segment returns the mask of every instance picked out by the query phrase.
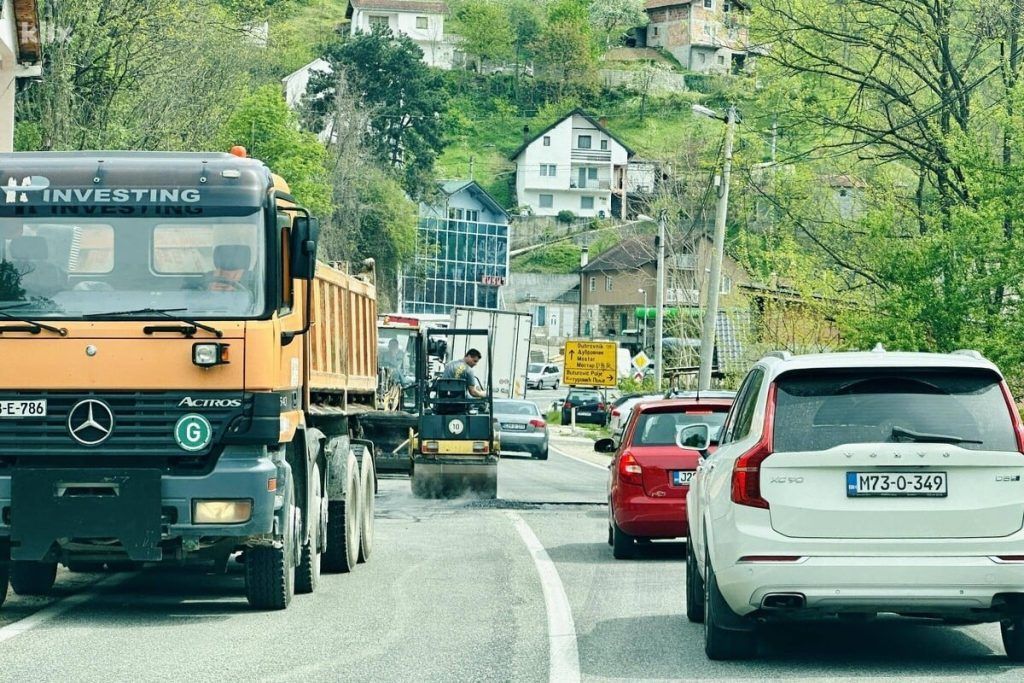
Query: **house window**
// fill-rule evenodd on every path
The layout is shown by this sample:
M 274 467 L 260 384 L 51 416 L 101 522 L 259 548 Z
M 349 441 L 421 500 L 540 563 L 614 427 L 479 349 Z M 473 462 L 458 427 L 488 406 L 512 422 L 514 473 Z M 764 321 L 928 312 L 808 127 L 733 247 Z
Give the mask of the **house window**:
M 416 29 L 428 29 L 428 17 L 424 16 L 416 16 Z
M 725 61 L 725 59 L 723 55 L 718 55 L 717 58 L 717 63 L 720 65 L 724 65 Z
M 369 26 L 372 32 L 386 30 L 390 28 L 389 16 L 375 15 L 369 15 L 368 20 Z
M 544 136 L 543 139 L 543 146 L 547 147 L 551 146 L 551 137 L 549 136 Z
M 620 332 L 624 332 L 626 330 L 628 323 L 628 317 L 627 313 L 620 313 L 619 321 L 620 325 Z
M 467 221 L 474 222 L 479 222 L 479 210 L 471 210 L 467 209 L 465 213 L 465 217 Z
M 542 305 L 535 307 L 534 318 L 534 324 L 540 326 L 544 326 L 546 322 L 547 318 L 547 307 Z
M 703 5 L 705 9 L 713 9 L 714 7 L 714 0 L 703 0 Z
M 720 289 L 720 293 L 724 295 L 728 295 L 731 291 L 732 287 L 732 281 L 730 276 L 723 274 L 722 277 Z
M 557 174 L 557 165 L 553 164 L 540 164 L 540 175 L 547 177 L 555 177 Z
M 553 194 L 539 194 L 539 208 L 553 208 Z
M 723 12 L 727 13 L 729 12 L 731 8 L 730 6 L 730 2 L 727 0 L 723 3 Z
M 582 196 L 581 199 L 581 209 L 594 209 L 594 196 Z
M 598 176 L 598 167 L 588 167 L 587 172 L 587 176 L 589 180 L 597 180 Z
M 588 288 L 589 292 L 596 292 L 596 282 L 597 280 L 595 276 L 591 276 L 589 279 Z
M 610 292 L 613 291 L 613 278 L 610 276 L 605 276 L 605 289 Z
M 704 53 L 698 53 L 698 63 L 702 65 L 706 62 L 706 57 Z
M 578 138 L 578 149 L 591 149 L 592 139 L 590 135 L 579 135 Z
M 653 27 L 652 28 L 652 35 L 656 37 L 659 35 L 659 30 L 657 26 Z
M 600 142 L 600 149 L 606 151 L 609 149 L 608 139 L 602 139 Z

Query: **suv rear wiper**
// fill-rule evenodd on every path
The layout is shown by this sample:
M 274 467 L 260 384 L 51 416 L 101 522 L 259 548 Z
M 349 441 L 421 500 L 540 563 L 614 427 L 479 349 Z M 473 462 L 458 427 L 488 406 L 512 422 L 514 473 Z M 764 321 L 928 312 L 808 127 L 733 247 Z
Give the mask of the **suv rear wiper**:
M 40 331 L 44 330 L 55 333 L 62 337 L 68 336 L 68 329 L 61 327 L 57 327 L 42 323 L 25 318 L 11 315 L 5 311 L 26 307 L 32 302 L 25 302 L 0 308 L 0 317 L 13 321 L 23 323 L 26 327 L 10 326 L 0 327 L 0 334 L 8 331 L 12 332 L 16 331 L 29 332 L 33 334 L 39 334 Z
M 171 315 L 175 313 L 187 310 L 186 308 L 171 308 L 165 309 L 147 308 L 132 310 L 85 314 L 84 318 L 118 317 L 122 316 L 147 314 L 160 315 L 167 318 L 183 322 L 197 329 L 201 329 L 217 336 L 218 338 L 223 337 L 223 332 L 213 327 L 183 316 Z M 183 327 L 174 329 L 185 333 L 189 332 L 189 328 Z M 149 328 L 145 328 L 150 331 L 156 331 Z M 194 329 L 190 331 L 194 333 Z M 185 336 L 192 336 L 188 334 Z
M 958 444 L 963 443 L 982 444 L 983 440 L 969 439 L 957 436 L 951 435 L 931 434 L 913 431 L 899 426 L 894 426 L 891 435 L 894 438 L 905 438 L 916 443 L 937 443 Z

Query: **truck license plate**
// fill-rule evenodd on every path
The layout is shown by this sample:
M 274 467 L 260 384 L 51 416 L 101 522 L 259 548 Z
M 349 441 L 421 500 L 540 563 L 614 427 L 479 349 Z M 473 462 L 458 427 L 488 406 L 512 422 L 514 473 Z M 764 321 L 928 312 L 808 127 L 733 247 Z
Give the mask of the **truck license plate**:
M 0 401 L 0 419 L 15 419 L 22 418 L 43 417 L 47 416 L 47 400 L 40 400 Z
M 947 497 L 947 472 L 847 472 L 846 488 L 848 497 L 876 496 L 905 497 Z

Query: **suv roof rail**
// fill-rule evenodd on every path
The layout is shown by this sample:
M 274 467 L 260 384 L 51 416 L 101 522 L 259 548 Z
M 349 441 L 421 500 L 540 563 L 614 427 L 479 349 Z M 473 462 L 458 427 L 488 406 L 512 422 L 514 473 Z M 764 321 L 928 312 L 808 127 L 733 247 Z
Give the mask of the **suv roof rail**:
M 766 357 L 772 357 L 780 359 L 784 361 L 789 361 L 792 357 L 792 353 L 786 350 L 773 350 L 775 351 L 770 351 L 765 354 Z
M 970 349 L 959 349 L 952 352 L 950 352 L 954 355 L 961 355 L 969 357 L 978 360 L 985 360 L 984 356 L 980 352 L 976 350 Z

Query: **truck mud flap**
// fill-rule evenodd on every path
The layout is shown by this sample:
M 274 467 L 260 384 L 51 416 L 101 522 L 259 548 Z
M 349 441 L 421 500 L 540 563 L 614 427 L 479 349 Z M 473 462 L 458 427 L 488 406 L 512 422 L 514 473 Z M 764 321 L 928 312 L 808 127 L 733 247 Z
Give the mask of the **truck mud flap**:
M 13 472 L 11 484 L 11 560 L 55 561 L 56 557 L 50 554 L 55 542 L 76 539 L 118 539 L 132 561 L 161 561 L 161 474 L 160 470 L 68 469 L 20 469 Z

